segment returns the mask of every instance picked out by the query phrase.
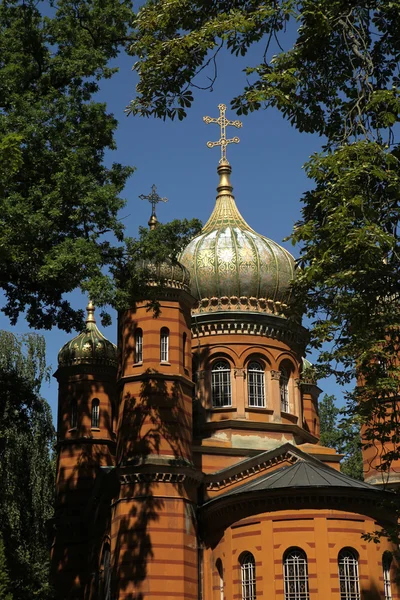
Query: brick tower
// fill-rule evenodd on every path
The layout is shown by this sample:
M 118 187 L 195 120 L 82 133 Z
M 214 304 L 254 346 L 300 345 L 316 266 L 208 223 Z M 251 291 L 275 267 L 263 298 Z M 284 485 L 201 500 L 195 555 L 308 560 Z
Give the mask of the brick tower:
M 117 363 L 116 347 L 103 336 L 96 326 L 93 304 L 89 302 L 85 330 L 63 347 L 58 354 L 58 369 L 55 376 L 59 384 L 56 500 L 54 526 L 55 532 L 52 548 L 53 581 L 57 599 L 77 600 L 85 597 L 85 589 L 89 576 L 89 539 L 93 534 L 88 525 L 92 521 L 88 517 L 95 480 L 101 468 L 114 465 L 115 447 L 114 416 Z
M 190 600 L 197 598 L 197 570 L 196 491 L 199 477 L 192 464 L 192 377 L 190 327 L 190 311 L 193 301 L 188 289 L 188 274 L 180 264 L 164 263 L 152 269 L 149 285 L 161 285 L 159 292 L 160 314 L 156 319 L 148 309 L 148 301 L 137 301 L 134 307 L 119 316 L 119 343 L 121 351 L 121 361 L 118 382 L 120 395 L 116 476 L 119 484 L 119 494 L 113 503 L 111 533 L 114 564 L 115 597 L 120 598 L 155 600 L 161 597 Z

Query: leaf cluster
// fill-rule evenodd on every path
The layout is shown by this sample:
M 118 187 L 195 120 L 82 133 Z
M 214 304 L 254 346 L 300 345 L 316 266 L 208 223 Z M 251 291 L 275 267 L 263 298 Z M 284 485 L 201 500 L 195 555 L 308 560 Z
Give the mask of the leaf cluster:
M 130 0 L 93 0 L 60 0 L 49 7 L 34 1 L 7 0 L 0 5 L 0 283 L 7 301 L 3 310 L 13 324 L 25 310 L 28 323 L 35 328 L 49 328 L 55 324 L 67 330 L 80 323 L 82 315 L 71 308 L 64 295 L 80 286 L 84 288 L 93 277 L 101 277 L 103 267 L 113 263 L 115 255 L 112 239 L 122 240 L 123 228 L 117 215 L 124 202 L 120 195 L 132 168 L 116 164 L 107 167 L 104 162 L 105 149 L 115 149 L 114 133 L 117 123 L 104 104 L 94 100 L 101 79 L 111 77 L 115 69 L 109 67 L 109 61 L 117 56 L 128 35 L 131 12 Z
M 50 374 L 45 362 L 44 338 L 35 334 L 17 337 L 5 331 L 0 331 L 0 484 L 2 492 L 0 498 L 0 539 L 5 545 L 0 544 L 0 598 L 19 600 L 36 597 L 42 600 L 52 599 L 49 583 L 49 554 L 47 544 L 46 522 L 52 516 L 55 467 L 53 455 L 54 433 L 50 408 L 38 391 Z
M 335 449 L 338 453 L 343 455 L 341 466 L 341 471 L 346 474 L 358 480 L 363 480 L 363 466 L 361 445 L 360 425 L 359 420 L 347 414 L 346 409 L 339 409 L 336 404 L 336 400 L 335 396 L 325 394 L 319 403 L 320 433 L 320 441 L 321 445 Z

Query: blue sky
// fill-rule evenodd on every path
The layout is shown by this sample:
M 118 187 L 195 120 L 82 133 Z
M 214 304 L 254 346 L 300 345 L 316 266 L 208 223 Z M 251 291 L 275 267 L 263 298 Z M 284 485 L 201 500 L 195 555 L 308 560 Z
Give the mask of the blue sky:
M 165 222 L 177 218 L 199 218 L 205 223 L 214 207 L 218 178 L 216 173 L 219 157 L 219 148 L 207 149 L 206 142 L 220 138 L 218 125 L 205 125 L 203 115 L 218 116 L 217 104 L 224 103 L 228 106 L 227 118 L 234 119 L 239 118 L 229 108 L 229 101 L 241 91 L 246 79 L 241 71 L 246 65 L 259 63 L 259 49 L 255 48 L 246 58 L 236 58 L 221 52 L 218 65 L 218 77 L 212 92 L 195 91 L 195 103 L 184 121 L 164 122 L 159 120 L 125 116 L 124 109 L 134 95 L 137 76 L 132 70 L 134 58 L 122 55 L 115 61 L 120 70 L 111 80 L 102 83 L 98 99 L 107 102 L 108 108 L 120 122 L 116 136 L 118 150 L 106 154 L 106 161 L 133 165 L 137 168 L 123 192 L 128 205 L 120 212 L 128 235 L 135 236 L 139 225 L 146 225 L 151 211 L 150 205 L 137 197 L 141 194 L 149 194 L 152 183 L 156 185 L 159 194 L 168 198 L 168 204 L 159 204 L 157 212 L 159 220 Z M 240 117 L 243 123 L 242 129 L 229 128 L 231 135 L 239 135 L 241 144 L 228 146 L 228 158 L 232 166 L 232 182 L 237 205 L 245 220 L 258 232 L 280 243 L 291 231 L 300 214 L 302 193 L 313 185 L 307 178 L 302 167 L 312 153 L 320 150 L 322 142 L 320 137 L 296 132 L 275 108 Z M 74 335 L 55 330 L 45 333 L 48 362 L 56 370 L 58 349 Z M 57 402 L 57 387 L 54 379 L 52 384 L 42 389 L 55 414 Z M 332 380 L 320 384 L 324 391 L 341 396 L 341 391 Z M 86 307 L 87 299 L 77 292 L 70 296 L 75 307 Z M 116 342 L 115 318 L 113 325 L 102 330 L 111 341 Z M 13 331 L 27 332 L 27 326 L 22 317 Z M 8 320 L 1 314 L 0 328 L 11 329 Z M 287 242 L 282 244 L 297 257 L 297 250 Z

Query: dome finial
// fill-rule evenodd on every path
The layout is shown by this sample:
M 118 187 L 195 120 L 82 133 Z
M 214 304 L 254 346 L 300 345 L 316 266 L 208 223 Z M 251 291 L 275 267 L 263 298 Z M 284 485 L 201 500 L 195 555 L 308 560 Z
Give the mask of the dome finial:
M 95 307 L 92 301 L 90 299 L 86 308 L 87 312 L 87 316 L 86 323 L 87 325 L 92 323 L 95 324 L 96 322 L 94 315 Z
M 220 112 L 220 116 L 217 118 L 212 118 L 208 116 L 203 117 L 203 121 L 207 124 L 213 123 L 217 123 L 220 127 L 220 140 L 213 142 L 207 142 L 207 147 L 212 148 L 216 146 L 221 146 L 221 158 L 219 162 L 220 165 L 225 164 L 229 164 L 226 157 L 226 148 L 229 143 L 239 143 L 240 139 L 238 137 L 234 137 L 230 139 L 226 139 L 226 126 L 233 126 L 237 128 L 242 128 L 242 122 L 238 120 L 232 121 L 226 119 L 225 114 L 227 108 L 225 104 L 219 104 L 218 108 Z
M 157 217 L 155 211 L 156 204 L 160 202 L 167 202 L 168 200 L 167 198 L 158 196 L 157 189 L 154 183 L 151 189 L 151 193 L 147 196 L 143 194 L 139 195 L 139 198 L 143 200 L 147 200 L 151 203 L 152 207 L 152 211 L 151 216 L 148 223 L 150 230 L 154 230 L 158 223 Z

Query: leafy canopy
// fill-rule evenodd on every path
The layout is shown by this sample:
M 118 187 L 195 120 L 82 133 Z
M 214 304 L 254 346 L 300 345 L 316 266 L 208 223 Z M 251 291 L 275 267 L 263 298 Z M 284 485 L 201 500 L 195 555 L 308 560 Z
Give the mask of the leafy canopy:
M 81 323 L 82 314 L 72 309 L 64 295 L 80 286 L 86 290 L 94 278 L 105 278 L 102 268 L 114 263 L 116 251 L 111 240 L 122 240 L 123 228 L 117 214 L 124 203 L 119 195 L 133 169 L 120 164 L 104 165 L 104 152 L 115 149 L 114 131 L 118 122 L 95 97 L 102 79 L 111 77 L 115 69 L 108 66 L 110 60 L 116 57 L 129 32 L 128 24 L 131 17 L 131 0 L 59 0 L 49 5 L 31 0 L 8 0 L 0 4 L 0 285 L 6 297 L 4 311 L 13 324 L 24 310 L 30 326 L 38 328 L 49 328 L 55 324 L 67 330 Z
M 6 331 L 0 331 L 0 486 L 1 490 L 0 501 L 0 598 L 19 600 L 29 598 L 52 599 L 49 583 L 49 553 L 47 543 L 46 521 L 53 516 L 53 503 L 55 466 L 52 449 L 55 439 L 50 408 L 39 392 L 41 386 L 50 375 L 45 363 L 45 350 L 44 339 L 36 333 L 18 337 Z
M 138 57 L 134 67 L 139 76 L 138 94 L 127 109 L 129 113 L 162 118 L 184 118 L 193 101 L 194 90 L 201 88 L 204 74 L 209 78 L 206 88 L 211 89 L 217 73 L 218 55 L 221 49 L 244 57 L 252 45 L 259 54 L 258 64 L 249 64 L 245 71 L 246 79 L 242 93 L 231 101 L 232 108 L 240 114 L 275 106 L 297 130 L 320 134 L 324 140 L 324 152 L 314 154 L 305 167 L 312 184 L 303 197 L 302 219 L 297 223 L 291 239 L 300 245 L 300 267 L 293 291 L 300 308 L 312 319 L 311 343 L 320 350 L 320 374 L 334 373 L 341 382 L 357 378 L 358 386 L 351 396 L 352 410 L 363 417 L 367 441 L 391 439 L 393 450 L 384 452 L 381 458 L 382 469 L 387 469 L 391 461 L 400 457 L 400 430 L 396 421 L 397 410 L 386 409 L 400 392 L 399 334 L 400 260 L 399 236 L 400 196 L 398 126 L 400 115 L 400 0 L 218 0 L 211 3 L 206 0 L 148 0 L 136 15 L 131 53 Z

